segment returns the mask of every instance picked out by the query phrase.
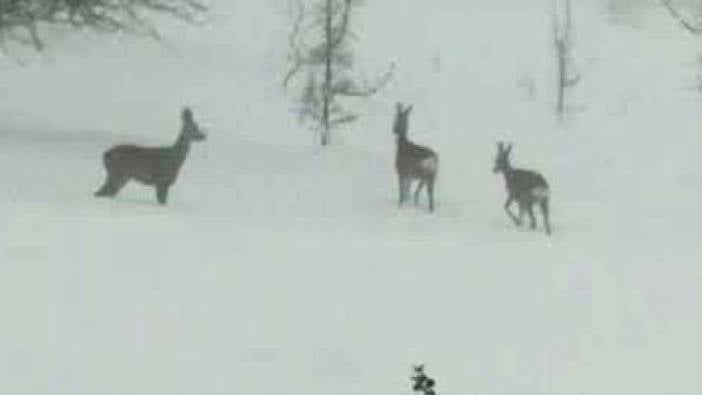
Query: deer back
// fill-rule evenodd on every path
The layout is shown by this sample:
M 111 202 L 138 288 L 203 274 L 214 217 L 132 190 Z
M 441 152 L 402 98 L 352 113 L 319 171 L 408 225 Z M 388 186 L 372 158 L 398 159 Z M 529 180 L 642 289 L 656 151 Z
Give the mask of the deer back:
M 398 139 L 396 159 L 396 167 L 397 171 L 400 175 L 418 178 L 424 178 L 435 174 L 438 169 L 438 158 L 435 152 L 429 148 L 418 145 L 403 139 Z
M 506 180 L 506 184 L 509 194 L 519 200 L 536 200 L 548 196 L 549 186 L 545 178 L 540 174 L 531 170 L 517 169 L 512 169 L 505 173 Z
M 205 139 L 205 135 L 200 130 L 192 116 L 192 112 L 186 108 L 182 112 L 183 125 L 177 140 L 172 146 L 156 147 L 145 147 L 129 144 L 114 146 L 104 154 L 104 165 L 110 173 L 126 178 L 132 178 L 147 184 L 169 184 L 174 182 L 189 152 L 191 141 L 200 141 Z
M 144 147 L 133 145 L 120 145 L 112 148 L 105 153 L 104 160 L 106 168 L 112 173 L 116 173 L 122 176 L 133 178 L 147 184 L 152 184 L 162 182 L 172 182 L 176 178 L 181 167 L 187 155 L 188 150 L 187 146 L 176 149 L 176 147 Z

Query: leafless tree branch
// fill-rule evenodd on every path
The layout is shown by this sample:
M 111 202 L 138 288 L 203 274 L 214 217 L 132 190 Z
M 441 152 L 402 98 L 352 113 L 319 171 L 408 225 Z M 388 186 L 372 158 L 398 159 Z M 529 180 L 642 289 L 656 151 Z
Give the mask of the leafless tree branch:
M 393 63 L 385 74 L 384 73 L 374 85 L 362 87 L 360 88 L 351 84 L 332 90 L 334 94 L 347 97 L 367 97 L 372 96 L 387 86 L 387 85 L 391 80 L 394 74 L 395 66 Z
M 64 27 L 76 29 L 87 29 L 99 32 L 113 33 L 121 31 L 139 35 L 147 35 L 159 39 L 158 32 L 151 22 L 151 17 L 158 14 L 167 15 L 191 24 L 202 24 L 202 18 L 208 7 L 199 0 L 0 0 L 0 35 L 5 43 L 12 42 L 25 46 L 30 46 L 37 50 L 41 50 L 45 47 L 43 27 Z
M 673 19 L 675 19 L 684 29 L 693 34 L 697 35 L 702 34 L 702 28 L 693 25 L 685 19 L 682 15 L 672 4 L 670 0 L 662 0 L 661 2 Z
M 291 80 L 301 69 L 305 61 L 298 41 L 300 37 L 302 26 L 305 16 L 305 9 L 301 0 L 296 0 L 294 3 L 297 9 L 297 12 L 293 22 L 293 28 L 288 38 L 288 41 L 291 52 L 291 58 L 292 64 L 290 67 L 283 80 L 283 86 L 287 88 Z

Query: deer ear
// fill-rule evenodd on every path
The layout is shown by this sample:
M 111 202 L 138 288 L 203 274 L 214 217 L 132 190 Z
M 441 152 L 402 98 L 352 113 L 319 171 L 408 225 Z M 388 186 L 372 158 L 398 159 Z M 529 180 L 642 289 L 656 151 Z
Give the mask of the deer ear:
M 405 108 L 404 112 L 405 114 L 409 114 L 413 109 L 413 105 L 409 105 L 409 106 Z
M 498 151 L 501 152 L 504 150 L 504 143 L 502 141 L 498 141 L 497 144 Z
M 505 150 L 505 151 L 507 154 L 511 153 L 513 146 L 513 145 L 514 144 L 510 143 Z
M 402 113 L 403 111 L 403 104 L 401 102 L 397 102 L 396 104 L 396 108 L 398 113 Z

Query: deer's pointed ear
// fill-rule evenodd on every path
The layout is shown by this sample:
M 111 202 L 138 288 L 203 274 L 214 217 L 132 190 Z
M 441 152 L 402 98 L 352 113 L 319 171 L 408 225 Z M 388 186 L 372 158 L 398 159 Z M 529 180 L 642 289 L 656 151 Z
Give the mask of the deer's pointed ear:
M 401 102 L 397 102 L 396 104 L 396 108 L 398 113 L 402 113 L 403 111 L 403 104 Z
M 497 144 L 498 151 L 501 152 L 504 150 L 504 143 L 502 141 L 498 141 Z
M 511 153 L 513 146 L 513 145 L 514 144 L 510 143 L 505 150 L 505 151 L 507 154 Z
M 409 106 L 405 108 L 404 112 L 405 114 L 409 114 L 413 109 L 413 105 L 409 105 Z

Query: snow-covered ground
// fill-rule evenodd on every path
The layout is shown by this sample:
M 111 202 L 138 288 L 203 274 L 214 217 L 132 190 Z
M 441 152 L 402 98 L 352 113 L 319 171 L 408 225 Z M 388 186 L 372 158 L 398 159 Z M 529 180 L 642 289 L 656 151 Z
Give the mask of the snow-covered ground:
M 697 372 L 702 353 L 702 273 L 698 207 L 702 197 L 702 110 L 695 69 L 700 42 L 683 34 L 661 11 L 649 11 L 633 26 L 612 25 L 598 4 L 576 4 L 575 28 L 583 80 L 573 93 L 570 119 L 560 128 L 553 118 L 553 69 L 548 2 L 421 1 L 367 1 L 359 34 L 362 63 L 375 72 L 395 61 L 398 71 L 390 87 L 362 107 L 368 116 L 335 136 L 333 147 L 320 151 L 313 136 L 300 128 L 280 87 L 285 48 L 284 2 L 240 2 L 216 8 L 211 28 L 171 31 L 171 45 L 73 38 L 24 68 L 3 64 L 0 104 L 0 394 L 100 395 L 105 394 L 409 394 L 410 365 L 425 362 L 442 395 L 621 394 L 693 394 L 702 391 Z M 152 189 L 130 184 L 114 201 L 93 199 L 92 193 L 103 180 L 100 153 L 113 143 L 129 141 L 152 145 L 171 143 L 178 128 L 178 111 L 185 103 L 193 106 L 197 120 L 208 130 L 209 140 L 194 147 L 166 208 L 156 206 Z M 410 136 L 437 149 L 442 160 L 436 214 L 411 206 L 397 209 L 391 125 L 395 101 L 415 103 Z M 514 140 L 514 164 L 541 170 L 552 184 L 554 236 L 514 228 L 502 211 L 503 181 L 491 172 L 496 140 Z

